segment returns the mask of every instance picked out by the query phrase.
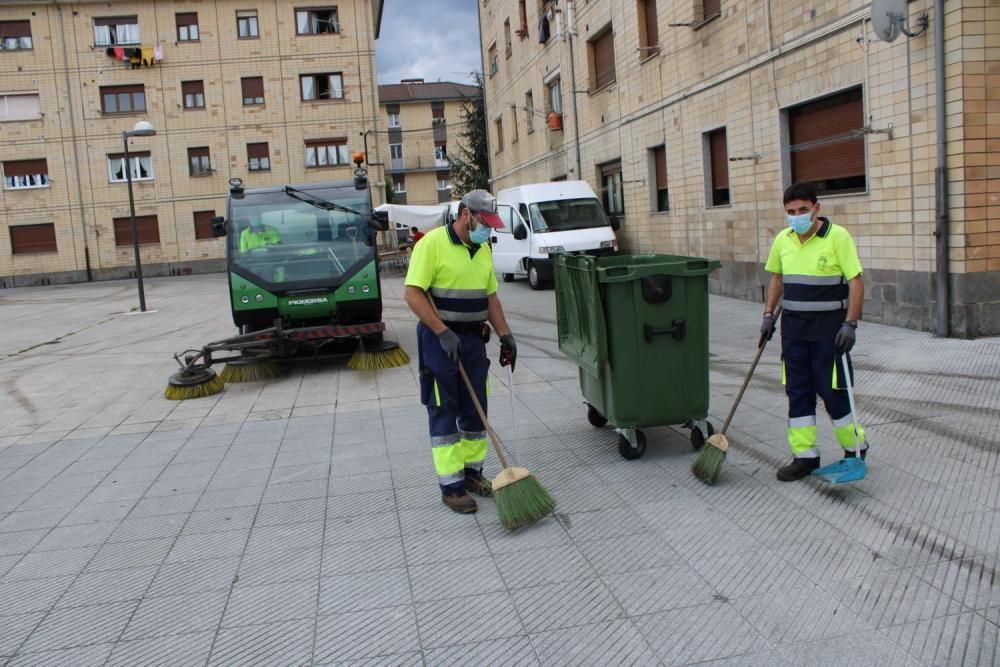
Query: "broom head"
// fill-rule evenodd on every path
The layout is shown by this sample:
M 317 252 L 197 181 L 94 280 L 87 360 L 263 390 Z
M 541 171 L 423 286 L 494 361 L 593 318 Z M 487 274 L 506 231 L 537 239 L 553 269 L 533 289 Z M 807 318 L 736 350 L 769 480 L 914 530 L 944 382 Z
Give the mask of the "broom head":
M 706 441 L 706 445 L 702 447 L 692 465 L 692 473 L 705 484 L 713 485 L 717 480 L 727 453 L 729 446 L 728 440 L 724 434 L 719 433 L 712 436 Z
M 247 355 L 227 362 L 221 374 L 222 380 L 226 383 L 241 383 L 261 381 L 279 377 L 282 373 L 282 367 L 270 358 Z
M 504 468 L 492 483 L 493 491 L 501 523 L 505 529 L 512 530 L 532 524 L 553 511 L 556 505 L 555 501 L 527 468 Z
M 347 366 L 352 369 L 365 371 L 401 367 L 409 364 L 410 359 L 404 350 L 395 341 L 384 341 L 378 344 L 367 344 L 361 338 L 358 349 L 349 360 Z
M 169 400 L 188 400 L 210 396 L 221 392 L 224 387 L 224 381 L 212 369 L 202 366 L 197 366 L 192 368 L 183 369 L 172 375 L 164 392 L 165 398 Z

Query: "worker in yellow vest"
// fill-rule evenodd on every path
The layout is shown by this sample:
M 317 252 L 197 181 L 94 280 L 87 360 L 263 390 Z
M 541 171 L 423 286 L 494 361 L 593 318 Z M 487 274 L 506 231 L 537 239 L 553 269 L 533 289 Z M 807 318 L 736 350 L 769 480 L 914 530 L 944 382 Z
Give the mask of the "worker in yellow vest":
M 820 396 L 833 423 L 835 436 L 847 459 L 855 456 L 854 420 L 846 390 L 845 373 L 853 373 L 849 353 L 853 347 L 864 296 L 862 272 L 854 241 L 848 231 L 821 216 L 816 187 L 800 181 L 784 191 L 784 208 L 789 227 L 778 234 L 773 243 L 765 268 L 771 275 L 765 311 L 760 329 L 762 337 L 770 339 L 775 329 L 774 311 L 781 299 L 783 308 L 781 327 L 782 355 L 782 377 L 789 403 L 788 422 L 788 440 L 793 456 L 792 462 L 778 469 L 777 478 L 782 481 L 795 481 L 807 476 L 820 466 L 820 455 L 816 445 L 816 395 Z M 861 444 L 861 457 L 865 458 L 868 448 L 863 429 L 859 428 L 858 439 Z
M 461 199 L 456 221 L 426 233 L 414 247 L 405 282 L 405 301 L 420 321 L 417 327 L 421 402 L 427 407 L 433 459 L 444 504 L 457 513 L 474 513 L 478 506 L 468 491 L 484 497 L 492 494 L 491 482 L 481 474 L 488 446 L 486 429 L 459 374 L 457 364 L 461 361 L 484 411 L 487 407 L 488 359 L 485 344 L 488 320 L 500 338 L 500 366 L 515 366 L 517 349 L 497 294 L 497 284 L 489 241 L 492 230 L 503 226 L 494 197 L 484 190 L 472 190 Z M 428 297 L 433 299 L 437 313 L 431 306 Z
M 250 226 L 243 230 L 240 237 L 240 252 L 246 252 L 254 249 L 263 248 L 281 243 L 281 238 L 279 233 L 275 227 L 263 224 L 259 218 L 251 222 Z

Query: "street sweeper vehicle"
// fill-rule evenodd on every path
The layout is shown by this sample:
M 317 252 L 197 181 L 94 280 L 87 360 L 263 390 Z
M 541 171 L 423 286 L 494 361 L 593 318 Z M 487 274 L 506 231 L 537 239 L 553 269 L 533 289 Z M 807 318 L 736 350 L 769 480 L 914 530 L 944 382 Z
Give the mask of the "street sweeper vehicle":
M 165 394 L 168 399 L 179 400 L 210 395 L 222 390 L 224 383 L 267 379 L 281 373 L 280 360 L 353 353 L 348 367 L 364 370 L 405 365 L 410 360 L 397 343 L 385 340 L 376 232 L 388 230 L 388 217 L 372 210 L 367 174 L 359 164 L 353 180 L 255 188 L 245 188 L 240 178 L 231 179 L 226 216 L 212 219 L 212 235 L 226 237 L 227 278 L 232 315 L 238 334 L 174 356 L 181 368 L 171 376 Z M 226 366 L 218 375 L 212 366 L 224 362 Z

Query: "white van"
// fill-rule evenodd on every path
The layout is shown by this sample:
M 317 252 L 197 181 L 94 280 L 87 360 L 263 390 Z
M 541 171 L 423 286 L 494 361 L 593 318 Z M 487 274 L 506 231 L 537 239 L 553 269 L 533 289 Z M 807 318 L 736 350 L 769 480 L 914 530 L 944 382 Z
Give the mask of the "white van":
M 494 231 L 492 236 L 494 264 L 505 282 L 510 282 L 519 276 L 526 276 L 532 289 L 542 289 L 552 282 L 553 274 L 553 255 L 560 253 L 582 253 L 600 255 L 613 255 L 619 250 L 615 232 L 618 227 L 617 221 L 608 218 L 599 199 L 585 181 L 560 181 L 524 185 L 502 190 L 497 194 L 498 212 L 504 220 L 505 228 Z

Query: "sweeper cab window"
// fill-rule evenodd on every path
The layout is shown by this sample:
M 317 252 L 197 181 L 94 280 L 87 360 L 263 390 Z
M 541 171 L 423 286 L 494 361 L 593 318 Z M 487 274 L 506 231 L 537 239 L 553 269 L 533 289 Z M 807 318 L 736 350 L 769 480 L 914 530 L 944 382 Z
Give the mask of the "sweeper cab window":
M 243 199 L 231 199 L 229 253 L 234 266 L 266 283 L 296 287 L 337 285 L 374 257 L 374 233 L 362 215 L 335 210 L 327 210 L 282 191 L 247 193 Z M 335 197 L 328 191 L 317 193 L 311 191 L 312 195 L 361 212 L 370 209 L 366 197 Z M 354 194 L 354 189 L 339 191 Z

